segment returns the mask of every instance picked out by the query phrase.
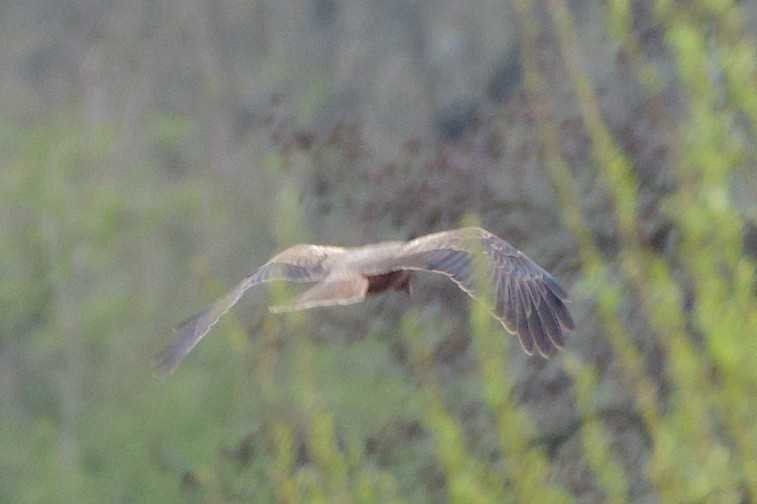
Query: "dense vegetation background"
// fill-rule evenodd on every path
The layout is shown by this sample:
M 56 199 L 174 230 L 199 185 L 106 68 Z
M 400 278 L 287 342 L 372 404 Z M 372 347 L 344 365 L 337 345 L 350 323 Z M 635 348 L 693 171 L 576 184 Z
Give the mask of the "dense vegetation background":
M 0 502 L 752 502 L 757 500 L 757 311 L 754 262 L 757 255 L 757 3 L 722 0 L 679 2 L 544 0 L 445 2 L 401 1 L 150 1 L 34 0 L 4 4 L 0 25 L 0 354 Z M 300 241 L 346 244 L 405 238 L 477 221 L 551 270 L 571 292 L 577 328 L 565 351 L 549 361 L 524 355 L 494 321 L 444 278 L 422 277 L 411 299 L 394 294 L 360 305 L 281 316 L 267 313 L 269 298 L 293 294 L 279 285 L 252 291 L 170 378 L 153 375 L 152 357 L 171 337 L 171 326 L 210 301 L 277 250 Z

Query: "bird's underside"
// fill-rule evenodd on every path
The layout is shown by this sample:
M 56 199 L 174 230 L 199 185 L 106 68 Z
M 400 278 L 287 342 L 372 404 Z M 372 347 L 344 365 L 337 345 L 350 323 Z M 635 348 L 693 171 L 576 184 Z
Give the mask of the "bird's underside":
M 157 369 L 163 372 L 172 372 L 193 348 L 251 286 L 275 280 L 317 283 L 288 305 L 271 307 L 272 312 L 281 312 L 327 306 L 353 304 L 363 301 L 366 296 L 390 290 L 407 291 L 413 271 L 429 271 L 446 275 L 471 296 L 485 304 L 508 332 L 516 335 L 523 349 L 530 355 L 536 351 L 545 358 L 565 345 L 565 333 L 574 330 L 574 323 L 566 306 L 568 295 L 553 277 L 506 241 L 480 228 L 464 228 L 423 236 L 407 242 L 386 242 L 351 248 L 303 244 L 285 250 L 247 276 L 221 299 L 179 325 L 176 336 L 157 357 Z

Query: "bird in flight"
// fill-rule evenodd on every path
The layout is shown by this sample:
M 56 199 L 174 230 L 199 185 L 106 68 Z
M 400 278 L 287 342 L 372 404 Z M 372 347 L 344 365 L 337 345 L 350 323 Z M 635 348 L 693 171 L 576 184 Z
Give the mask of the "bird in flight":
M 408 291 L 413 271 L 430 271 L 448 276 L 464 291 L 485 305 L 509 333 L 516 335 L 523 350 L 530 355 L 536 351 L 546 358 L 565 345 L 565 334 L 576 327 L 566 306 L 569 301 L 568 294 L 551 275 L 506 241 L 480 228 L 463 228 L 422 236 L 407 242 L 384 242 L 351 248 L 308 244 L 296 245 L 283 251 L 247 276 L 218 301 L 180 324 L 175 337 L 156 358 L 158 372 L 172 372 L 226 312 L 253 286 L 275 280 L 317 283 L 289 304 L 269 308 L 275 313 L 336 305 L 346 305 L 361 302 L 368 296 L 389 290 Z

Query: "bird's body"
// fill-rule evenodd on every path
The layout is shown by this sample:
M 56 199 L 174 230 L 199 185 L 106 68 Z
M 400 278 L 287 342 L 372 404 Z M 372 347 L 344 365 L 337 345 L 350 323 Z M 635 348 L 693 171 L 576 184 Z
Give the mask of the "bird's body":
M 174 370 L 225 312 L 229 310 L 251 286 L 274 280 L 317 283 L 289 305 L 271 307 L 271 311 L 279 312 L 306 309 L 321 306 L 344 305 L 363 301 L 367 295 L 379 294 L 388 290 L 408 291 L 414 270 L 429 271 L 447 275 L 466 292 L 486 305 L 507 331 L 517 336 L 522 347 L 530 355 L 536 350 L 545 357 L 564 345 L 564 332 L 574 330 L 574 324 L 566 305 L 569 297 L 553 277 L 504 240 L 480 228 L 464 228 L 423 236 L 407 242 L 384 242 L 351 248 L 305 244 L 290 247 L 247 276 L 224 297 L 203 311 L 179 325 L 177 337 L 158 356 L 158 369 L 167 372 Z
M 412 272 L 405 270 L 401 270 L 384 274 L 367 277 L 368 283 L 368 287 L 367 294 L 374 295 L 382 293 L 388 290 L 403 291 L 409 293 L 409 287 L 412 276 Z

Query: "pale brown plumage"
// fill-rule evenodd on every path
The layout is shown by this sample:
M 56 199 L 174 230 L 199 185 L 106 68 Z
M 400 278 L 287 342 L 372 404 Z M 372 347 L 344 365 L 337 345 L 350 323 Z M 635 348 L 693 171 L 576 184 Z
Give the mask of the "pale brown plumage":
M 303 244 L 287 249 L 247 276 L 223 298 L 179 325 L 176 337 L 156 358 L 159 371 L 169 372 L 175 369 L 189 352 L 250 287 L 267 281 L 318 282 L 315 286 L 288 305 L 272 307 L 271 311 L 278 312 L 361 302 L 368 295 L 390 290 L 408 290 L 412 270 L 420 270 L 441 273 L 451 278 L 467 293 L 485 304 L 508 332 L 516 335 L 523 349 L 530 355 L 535 351 L 546 357 L 565 345 L 565 332 L 574 330 L 574 323 L 566 306 L 568 295 L 553 277 L 506 241 L 480 228 L 464 228 L 422 236 L 408 242 L 386 242 L 351 248 Z M 481 293 L 477 285 L 492 291 Z

